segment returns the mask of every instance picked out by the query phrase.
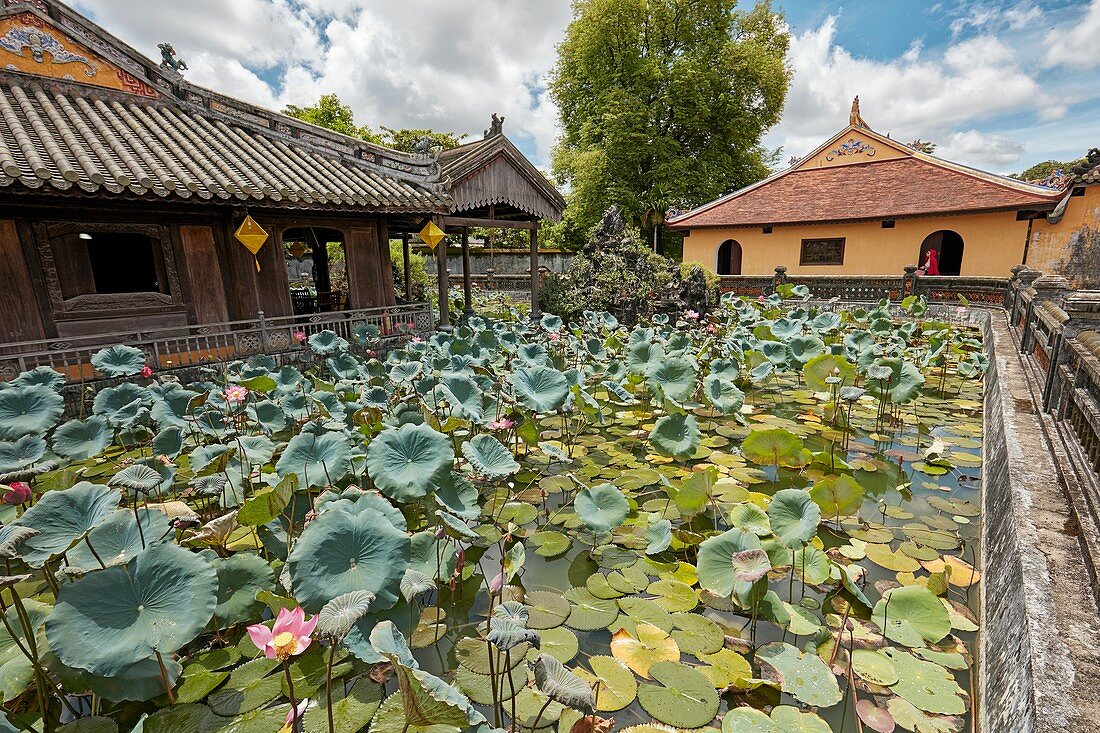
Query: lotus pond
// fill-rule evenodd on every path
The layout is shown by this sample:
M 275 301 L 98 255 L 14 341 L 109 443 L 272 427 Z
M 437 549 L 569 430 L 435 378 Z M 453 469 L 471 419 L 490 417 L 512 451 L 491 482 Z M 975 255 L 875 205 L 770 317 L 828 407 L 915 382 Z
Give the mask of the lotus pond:
M 313 335 L 288 364 L 263 356 L 209 370 L 191 384 L 150 372 L 140 351 L 119 345 L 99 352 L 93 363 L 115 385 L 100 389 L 79 417 L 63 418 L 62 375 L 41 367 L 0 388 L 0 549 L 6 572 L 0 583 L 2 730 L 355 733 L 538 731 L 568 733 L 720 728 L 725 733 L 876 731 L 959 732 L 971 723 L 975 666 L 982 377 L 986 366 L 975 328 L 929 317 L 921 299 L 838 313 L 818 310 L 804 290 L 789 287 L 767 300 L 724 299 L 717 310 L 624 327 L 607 314 L 588 313 L 581 323 L 469 320 L 454 332 L 414 340 L 378 359 L 373 334 L 363 328 L 353 344 L 328 331 Z

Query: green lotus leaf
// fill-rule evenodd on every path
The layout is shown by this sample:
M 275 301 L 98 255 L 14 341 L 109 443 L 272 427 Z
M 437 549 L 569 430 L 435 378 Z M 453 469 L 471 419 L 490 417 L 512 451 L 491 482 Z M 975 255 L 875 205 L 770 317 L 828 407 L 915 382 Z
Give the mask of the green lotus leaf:
M 815 481 L 810 491 L 810 495 L 813 500 L 820 508 L 823 517 L 829 519 L 856 514 L 863 503 L 864 489 L 850 476 L 844 473 L 838 476 L 826 476 Z
M 698 598 L 693 587 L 688 584 L 672 578 L 667 578 L 652 582 L 645 591 L 655 596 L 654 602 L 669 612 L 686 612 L 695 608 L 698 604 Z
M 64 410 L 64 400 L 58 393 L 45 386 L 20 386 L 0 390 L 0 440 L 14 440 L 29 434 L 44 435 L 58 422 Z
M 653 665 L 649 670 L 651 676 L 658 684 L 642 684 L 638 690 L 638 701 L 647 713 L 661 722 L 682 729 L 702 727 L 711 722 L 719 711 L 719 698 L 715 689 L 704 675 L 692 668 L 672 661 L 664 661 Z
M 110 479 L 109 484 L 127 489 L 143 494 L 147 494 L 154 491 L 163 481 L 162 475 L 148 465 L 136 463 L 128 466 L 117 473 Z
M 654 448 L 661 454 L 683 460 L 692 457 L 699 445 L 701 434 L 695 416 L 690 414 L 675 414 L 663 416 L 657 420 L 649 435 L 649 439 Z
M 454 451 L 449 439 L 426 424 L 405 424 L 398 428 L 388 428 L 374 438 L 367 449 L 367 469 L 372 480 L 382 493 L 396 501 L 409 501 L 428 495 L 453 467 Z
M 519 471 L 520 467 L 513 457 L 511 451 L 492 435 L 483 433 L 462 444 L 462 452 L 476 472 L 491 478 L 503 478 Z
M 129 666 L 119 675 L 107 676 L 88 674 L 82 676 L 89 690 L 106 699 L 117 701 L 149 701 L 164 694 L 164 682 L 162 678 L 160 665 L 156 659 L 146 659 Z M 169 657 L 164 657 L 163 662 L 169 685 L 174 687 L 181 673 L 182 668 L 179 662 Z
M 821 510 L 813 501 L 809 493 L 801 489 L 783 489 L 773 495 L 767 511 L 773 533 L 782 545 L 789 548 L 797 548 L 809 542 L 816 533 L 821 517 Z
M 483 392 L 475 381 L 467 376 L 459 374 L 449 374 L 443 378 L 442 384 L 447 400 L 453 407 L 457 416 L 477 422 L 481 422 L 483 417 Z
M 352 591 L 338 596 L 327 602 L 318 614 L 318 619 L 316 629 L 317 635 L 336 641 L 344 639 L 356 623 L 368 613 L 375 598 L 374 594 L 367 591 Z
M 791 339 L 787 343 L 792 359 L 799 365 L 804 366 L 812 359 L 824 354 L 826 349 L 824 342 L 816 336 L 810 335 L 799 335 Z
M 137 375 L 142 370 L 146 362 L 146 356 L 140 349 L 123 345 L 116 345 L 99 350 L 91 358 L 91 365 L 101 373 L 109 377 L 121 377 Z
M 19 612 L 15 607 L 9 607 L 6 612 L 7 625 L 0 630 L 0 700 L 6 702 L 21 694 L 28 689 L 34 679 L 34 668 L 31 662 L 19 647 L 28 647 L 27 635 L 21 623 Z M 51 606 L 32 599 L 25 599 L 23 602 L 31 630 L 40 646 L 44 646 L 45 640 L 41 628 L 51 610 Z M 8 626 L 14 631 L 14 638 L 7 630 Z
M 567 536 L 560 532 L 549 530 L 545 530 L 537 532 L 531 536 L 530 541 L 536 548 L 534 552 L 541 557 L 552 558 L 559 557 L 565 553 L 571 548 L 572 544 L 570 540 Z
M 306 488 L 317 486 L 328 486 L 340 480 L 351 470 L 351 446 L 346 436 L 337 432 L 330 432 L 319 435 L 303 432 L 293 437 L 286 446 L 276 465 L 276 472 L 281 478 L 291 474 L 298 475 L 299 487 Z
M 510 377 L 517 396 L 527 407 L 537 413 L 550 413 L 560 408 L 565 402 L 569 394 L 569 384 L 564 374 L 556 369 L 545 366 L 536 366 L 527 368 L 516 368 Z
M 803 377 L 808 387 L 816 392 L 830 391 L 834 385 L 826 379 L 835 378 L 841 380 L 835 384 L 844 385 L 852 385 L 855 381 L 857 374 L 855 365 L 838 355 L 823 353 L 810 359 L 803 367 Z
M 881 686 L 890 686 L 895 684 L 899 678 L 896 668 L 890 659 L 879 651 L 868 649 L 855 649 L 850 652 L 852 670 L 856 675 L 870 683 Z
M 45 455 L 47 444 L 41 437 L 34 435 L 26 435 L 16 440 L 9 442 L 0 442 L 0 473 L 12 472 L 28 468 L 34 465 Z
M 671 543 L 672 535 L 672 522 L 666 519 L 654 518 L 660 516 L 654 514 L 646 528 L 645 537 L 647 544 L 645 551 L 647 555 L 651 555 L 658 554 L 667 550 Z
M 712 373 L 703 379 L 703 393 L 714 408 L 724 415 L 737 415 L 744 403 L 745 395 L 736 385 L 733 380 Z
M 355 514 L 343 511 L 326 511 L 306 526 L 288 558 L 289 571 L 295 596 L 307 612 L 316 613 L 327 603 L 338 596 L 355 591 L 367 591 L 375 595 L 375 611 L 391 608 L 397 601 L 400 582 L 409 563 L 410 541 L 405 532 L 398 530 L 385 515 L 374 509 L 365 509 Z
M 37 529 L 30 527 L 25 527 L 14 524 L 4 526 L 0 527 L 0 558 L 13 559 L 19 556 L 18 548 L 20 544 L 29 538 L 36 536 L 40 533 Z
M 464 519 L 471 520 L 476 519 L 481 513 L 477 488 L 463 475 L 454 471 L 445 472 L 435 488 L 433 496 L 436 502 L 451 513 Z
M 214 713 L 224 716 L 235 716 L 255 710 L 266 704 L 280 695 L 282 690 L 283 675 L 278 673 L 279 661 L 260 656 L 234 669 L 225 685 L 210 695 L 207 701 Z
M 597 655 L 589 658 L 588 663 L 592 671 L 579 667 L 575 669 L 575 673 L 590 685 L 595 687 L 596 710 L 600 712 L 613 712 L 624 708 L 634 702 L 637 696 L 637 682 L 633 673 L 619 660 L 609 656 Z
M 756 660 L 761 670 L 761 676 L 779 684 L 783 692 L 788 693 L 805 704 L 820 707 L 829 707 L 841 701 L 842 695 L 836 679 L 824 661 L 814 653 L 805 653 L 790 644 L 779 642 L 771 642 L 756 651 Z
M 725 638 L 723 630 L 718 624 L 702 615 L 695 613 L 674 613 L 673 617 L 674 627 L 671 634 L 682 652 L 699 658 L 703 655 L 716 653 L 723 648 Z
M 118 733 L 118 727 L 117 723 L 109 718 L 100 716 L 91 716 L 93 717 L 79 718 L 58 728 L 58 733 Z
M 22 386 L 43 386 L 55 390 L 59 390 L 62 385 L 66 382 L 65 376 L 59 372 L 47 366 L 40 366 L 24 372 L 11 382 L 11 386 L 21 387 Z
M 401 695 L 406 723 L 419 726 L 447 725 L 464 728 L 484 722 L 484 716 L 473 707 L 469 699 L 456 689 L 437 677 L 421 670 L 413 669 L 399 663 L 394 665 L 394 669 Z
M 724 716 L 722 722 L 722 733 L 780 733 L 770 717 L 762 711 L 747 707 L 737 707 L 729 710 Z
M 585 681 L 565 668 L 560 661 L 548 654 L 543 653 L 533 662 L 532 667 L 536 686 L 543 694 L 566 707 L 590 712 L 595 706 L 594 692 Z
M 699 545 L 697 569 L 699 583 L 702 588 L 722 597 L 728 598 L 735 594 L 740 595 L 748 591 L 753 583 L 735 578 L 734 557 L 745 551 L 762 549 L 760 540 L 756 535 L 737 529 L 731 529 L 722 534 L 708 538 Z
M 168 542 L 150 547 L 127 564 L 91 573 L 76 581 L 62 585 L 53 611 L 46 622 L 46 631 L 51 649 L 65 665 L 107 677 L 121 674 L 129 667 L 158 653 L 168 654 L 188 643 L 202 630 L 211 617 L 216 604 L 217 576 L 212 566 L 200 556 Z
M 658 388 L 671 399 L 682 402 L 688 399 L 695 393 L 697 386 L 697 377 L 695 368 L 691 362 L 681 357 L 663 358 L 656 367 L 648 371 L 648 383 L 653 388 Z
M 547 591 L 531 591 L 525 594 L 525 604 L 529 614 L 528 627 L 539 630 L 555 628 L 564 623 L 570 614 L 570 606 L 568 600 L 558 593 Z M 614 612 L 617 614 L 617 608 Z
M 786 429 L 778 428 L 752 430 L 742 443 L 741 449 L 745 458 L 760 465 L 785 466 L 799 466 L 803 444 L 801 438 Z
M 937 643 L 951 631 L 951 621 L 947 610 L 934 593 L 923 586 L 911 585 L 889 590 L 875 606 L 872 619 L 888 638 L 909 647 L 923 647 L 927 643 Z
M 813 712 L 803 711 L 795 707 L 787 705 L 781 705 L 772 709 L 771 718 L 776 727 L 776 730 L 785 733 L 832 733 L 832 728 L 820 716 Z
M 117 507 L 121 498 L 118 491 L 104 486 L 82 481 L 68 490 L 47 492 L 13 524 L 37 530 L 38 534 L 25 540 L 19 551 L 24 560 L 33 567 L 39 567 L 51 557 L 66 551 L 90 530 L 105 520 Z
M 333 692 L 332 716 L 335 733 L 357 733 L 364 729 L 379 708 L 385 688 L 367 677 L 362 677 L 355 682 L 345 695 L 343 691 L 344 685 L 337 685 Z M 314 709 L 304 718 L 304 730 L 308 733 L 329 733 L 328 723 L 329 713 L 328 704 L 325 695 L 318 695 L 318 707 Z
M 875 360 L 874 366 L 882 369 L 884 378 L 870 380 L 870 391 L 878 397 L 894 404 L 905 404 L 910 402 L 918 396 L 924 383 L 924 377 L 917 365 L 912 362 L 901 358 L 892 357 Z M 868 372 L 869 378 L 872 373 Z
M 900 728 L 918 733 L 962 733 L 965 727 L 964 717 L 958 716 L 948 716 L 932 715 L 920 710 L 902 697 L 891 697 L 887 703 L 887 709 L 895 723 L 895 729 Z
M 274 573 L 270 565 L 258 555 L 250 553 L 238 553 L 226 558 L 217 558 L 213 562 L 218 578 L 217 603 L 213 616 L 222 627 L 257 619 L 265 605 L 256 599 L 256 595 L 259 591 L 272 588 L 274 579 Z
M 124 565 L 150 546 L 163 542 L 170 531 L 169 519 L 163 512 L 141 508 L 137 518 L 128 510 L 120 509 L 113 511 L 87 534 L 86 541 L 79 543 L 66 552 L 67 566 L 63 569 L 68 574 L 75 570 L 86 572 L 99 569 L 104 566 Z M 141 523 L 140 532 L 138 526 L 138 518 Z
M 727 520 L 730 526 L 761 536 L 765 536 L 771 533 L 770 521 L 765 511 L 755 504 L 745 502 L 736 504 L 731 508 L 727 516 Z
M 411 669 L 419 669 L 419 664 L 415 659 L 405 637 L 390 620 L 385 620 L 378 623 L 372 630 L 369 637 L 370 643 L 376 652 L 383 657 L 394 660 L 398 664 L 403 665 Z
M 966 693 L 956 682 L 952 673 L 937 664 L 921 660 L 902 650 L 889 647 L 881 651 L 892 661 L 899 677 L 898 682 L 890 688 L 893 692 L 919 709 L 927 713 L 951 715 L 962 715 L 968 710 L 964 698 Z
M 601 484 L 588 488 L 584 488 L 577 492 L 574 504 L 578 517 L 591 531 L 598 534 L 610 531 L 620 526 L 625 520 L 630 510 L 629 503 L 619 488 L 611 484 Z
M 762 549 L 749 549 L 734 554 L 731 559 L 733 579 L 738 582 L 751 584 L 766 576 L 772 567 L 768 554 Z
M 331 330 L 326 329 L 318 332 L 312 335 L 308 338 L 308 343 L 313 352 L 320 356 L 329 356 L 346 351 L 350 344 L 344 339 Z
M 674 624 L 672 614 L 650 599 L 633 596 L 618 599 L 618 607 L 629 617 L 629 621 L 639 623 L 649 624 L 662 630 L 667 634 L 671 632 Z M 616 629 L 628 627 L 632 633 L 637 629 L 620 616 L 612 626 Z

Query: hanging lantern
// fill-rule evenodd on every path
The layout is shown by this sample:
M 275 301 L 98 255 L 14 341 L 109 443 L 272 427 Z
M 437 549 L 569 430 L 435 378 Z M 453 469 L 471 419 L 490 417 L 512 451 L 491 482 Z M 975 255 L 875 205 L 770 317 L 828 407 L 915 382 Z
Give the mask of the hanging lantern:
M 257 255 L 258 251 L 261 249 L 268 239 L 270 235 L 249 215 L 247 215 L 236 232 L 235 237 L 253 254 L 256 265 L 257 273 L 261 270 Z
M 420 239 L 426 243 L 433 251 L 439 243 L 443 240 L 446 235 L 433 221 L 429 221 L 419 233 Z
M 302 241 L 295 241 L 288 246 L 288 251 L 297 261 L 301 261 L 302 257 L 308 250 L 307 246 Z

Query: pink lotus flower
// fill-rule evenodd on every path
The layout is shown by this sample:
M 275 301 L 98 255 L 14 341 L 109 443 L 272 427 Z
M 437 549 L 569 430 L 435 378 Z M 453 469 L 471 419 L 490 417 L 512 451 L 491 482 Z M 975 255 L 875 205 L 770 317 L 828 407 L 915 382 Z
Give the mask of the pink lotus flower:
M 175 465 L 167 455 L 161 454 L 156 455 L 156 460 L 166 467 L 174 467 Z
M 694 310 L 687 310 L 684 314 L 684 318 L 691 320 L 697 320 L 699 317 L 699 313 Z
M 498 595 L 502 590 L 504 583 L 504 577 L 502 573 L 498 573 L 490 582 L 489 591 L 492 596 Z
M 422 338 L 418 336 L 414 336 L 411 340 L 412 343 L 421 343 L 423 339 Z
M 2 500 L 5 504 L 13 505 L 17 505 L 25 503 L 31 499 L 32 494 L 30 486 L 24 482 L 12 482 L 7 492 L 3 495 Z
M 150 378 L 154 372 L 152 368 L 148 365 L 144 365 L 140 372 L 140 376 L 143 378 Z
M 301 344 L 305 342 L 307 337 L 306 333 L 303 331 L 297 331 L 293 333 L 293 338 L 296 344 Z
M 515 422 L 506 418 L 500 418 L 500 419 L 492 421 L 489 426 L 490 430 L 508 430 L 515 426 Z
M 712 323 L 708 323 L 705 327 L 706 331 L 714 335 L 718 334 L 719 330 L 718 326 Z
M 291 610 L 282 607 L 271 630 L 262 624 L 251 625 L 246 629 L 253 643 L 262 650 L 267 658 L 283 661 L 302 653 L 308 648 L 312 640 L 310 636 L 318 621 L 317 616 L 306 622 L 303 609 L 299 606 Z
M 283 728 L 278 733 L 289 733 L 294 730 L 296 721 L 302 718 L 308 704 L 308 698 L 300 701 L 288 711 Z
M 227 403 L 231 405 L 237 405 L 243 403 L 248 397 L 249 391 L 245 386 L 235 384 L 226 387 L 223 393 Z
M 547 336 L 551 342 L 557 342 L 560 338 L 560 332 L 552 332 Z

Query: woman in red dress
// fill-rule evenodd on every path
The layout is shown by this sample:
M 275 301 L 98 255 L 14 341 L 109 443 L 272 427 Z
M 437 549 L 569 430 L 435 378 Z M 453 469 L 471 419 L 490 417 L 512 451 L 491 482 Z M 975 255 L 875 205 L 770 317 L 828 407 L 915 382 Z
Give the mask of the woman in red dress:
M 923 268 L 926 275 L 940 275 L 938 263 L 938 253 L 936 249 L 929 249 L 927 252 L 927 256 Z

